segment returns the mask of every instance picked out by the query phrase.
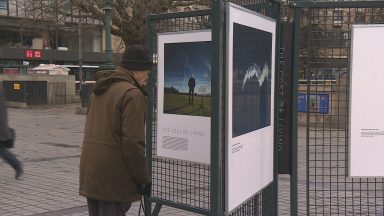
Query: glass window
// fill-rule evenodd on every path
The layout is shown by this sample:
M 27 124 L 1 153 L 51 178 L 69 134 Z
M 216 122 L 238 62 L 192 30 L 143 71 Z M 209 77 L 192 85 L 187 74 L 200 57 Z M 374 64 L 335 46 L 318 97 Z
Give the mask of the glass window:
M 312 24 L 318 24 L 319 22 L 319 15 L 320 17 L 319 9 L 314 9 L 312 10 L 311 11 L 311 20 Z
M 7 1 L 2 1 L 0 0 L 0 9 L 7 9 Z
M 339 9 L 336 10 L 335 8 L 333 15 L 334 20 L 335 22 L 337 21 L 341 22 L 343 19 L 343 13 L 342 13 L 343 11 Z
M 333 12 L 333 20 L 334 26 L 341 26 L 343 19 L 343 11 L 341 9 L 337 8 L 335 8 L 335 10 Z

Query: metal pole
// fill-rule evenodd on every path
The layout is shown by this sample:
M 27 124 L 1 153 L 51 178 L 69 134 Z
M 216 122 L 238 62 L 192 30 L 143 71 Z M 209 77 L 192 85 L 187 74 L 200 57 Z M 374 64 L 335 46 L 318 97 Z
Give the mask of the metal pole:
M 275 57 L 275 65 L 276 69 L 275 76 L 275 105 L 274 114 L 274 141 L 274 178 L 273 188 L 274 192 L 274 215 L 278 215 L 278 193 L 279 171 L 279 162 L 278 145 L 279 135 L 278 131 L 279 127 L 279 108 L 280 100 L 279 89 L 280 73 L 281 67 L 280 69 L 281 41 L 282 36 L 281 29 L 281 8 L 282 6 L 280 2 L 277 9 L 276 28 L 276 38 L 273 39 L 276 41 L 275 52 L 276 50 Z
M 7 1 L 7 15 L 9 18 L 10 14 L 9 5 L 9 1 Z M 16 10 L 17 12 L 17 9 Z
M 108 69 L 112 69 L 115 68 L 115 67 L 112 62 L 112 55 L 111 36 L 111 14 L 110 16 L 111 10 L 111 1 L 109 0 L 103 0 L 103 8 L 102 8 L 104 12 L 104 22 L 105 38 L 105 42 L 106 46 L 105 50 L 106 58 L 104 65 L 102 65 L 102 68 Z
M 85 99 L 83 92 L 83 78 L 82 61 L 82 28 L 81 30 L 82 16 L 80 8 L 79 11 L 79 15 L 78 32 L 79 39 L 78 44 L 79 45 L 78 52 L 79 70 L 79 83 L 80 95 L 82 103 L 82 107 L 84 107 L 86 102 L 84 101 Z
M 291 211 L 292 216 L 298 215 L 298 189 L 297 185 L 298 177 L 297 169 L 298 145 L 297 135 L 298 131 L 297 101 L 298 87 L 298 78 L 299 64 L 300 34 L 301 11 L 300 7 L 295 9 L 294 24 L 294 42 L 293 55 L 292 84 L 292 127 L 291 132 L 292 138 L 292 156 L 291 160 L 292 170 L 290 181 L 290 189 Z
M 155 80 L 157 76 L 153 73 L 156 71 L 151 71 L 147 84 L 148 95 L 147 98 L 147 118 L 146 129 L 147 133 L 146 140 L 146 156 L 149 175 L 149 176 L 152 182 L 152 148 L 153 148 L 152 144 L 154 135 L 153 126 L 154 118 L 153 114 L 154 110 L 153 105 L 154 107 L 153 99 L 154 101 L 154 90 L 156 81 Z M 147 16 L 147 44 L 150 51 L 152 57 L 153 52 L 152 35 L 151 20 L 150 16 Z M 152 208 L 151 197 L 149 197 L 144 204 L 145 206 L 146 215 L 151 215 Z M 160 213 L 161 204 L 158 210 Z
M 222 173 L 223 167 L 223 159 L 224 153 L 223 148 L 222 127 L 223 121 L 222 116 L 222 108 L 221 104 L 222 100 L 222 88 L 223 80 L 222 82 L 223 70 L 223 34 L 224 12 L 223 0 L 214 0 L 212 7 L 212 48 L 213 52 L 212 57 L 212 79 L 211 83 L 212 89 L 211 136 L 211 157 L 210 161 L 211 167 L 211 189 L 210 193 L 211 205 L 211 215 L 218 216 L 222 216 L 224 207 L 223 203 L 222 182 L 223 177 Z
M 16 17 L 19 18 L 19 4 L 18 0 L 16 0 Z M 9 8 L 8 6 L 8 10 L 9 12 Z M 9 4 L 9 1 L 8 2 Z

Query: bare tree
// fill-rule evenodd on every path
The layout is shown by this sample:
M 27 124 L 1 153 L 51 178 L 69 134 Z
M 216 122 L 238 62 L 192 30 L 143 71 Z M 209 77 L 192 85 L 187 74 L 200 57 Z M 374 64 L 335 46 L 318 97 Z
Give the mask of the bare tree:
M 68 23 L 73 23 L 73 19 L 62 14 L 61 11 L 67 11 L 68 14 L 73 14 L 69 6 L 70 0 L 9 0 L 9 16 L 17 18 L 18 26 L 18 30 L 20 37 L 20 46 L 22 47 L 29 46 L 24 43 L 32 38 L 39 38 L 44 37 L 47 43 L 50 36 L 51 32 L 55 32 L 56 41 L 55 46 L 57 46 L 57 30 L 61 27 Z M 51 45 L 45 44 L 46 47 Z M 72 19 L 72 21 L 67 20 Z
M 194 10 L 198 8 L 196 5 L 210 7 L 210 0 L 179 1 L 169 0 L 111 0 L 112 34 L 121 37 L 121 38 L 126 46 L 136 43 L 142 43 L 146 41 L 146 15 L 153 14 L 163 13 L 171 11 L 175 11 L 179 8 L 182 7 Z M 72 5 L 79 7 L 92 19 L 103 21 L 103 0 L 72 0 Z
M 194 10 L 202 8 L 209 8 L 212 0 L 111 0 L 111 4 L 112 34 L 120 37 L 126 46 L 136 43 L 144 43 L 146 40 L 146 15 L 170 12 L 174 12 L 182 10 Z M 79 14 L 80 10 L 83 15 L 83 20 L 93 20 L 99 23 L 104 23 L 103 4 L 103 0 L 10 0 L 10 8 L 12 8 L 11 14 L 20 18 L 32 21 L 43 20 L 54 26 L 78 22 Z
M 69 0 L 9 0 L 9 12 L 10 16 L 13 16 L 22 19 L 30 20 L 34 21 L 38 20 L 53 23 L 62 24 L 65 19 L 65 17 L 61 15 L 60 16 L 60 12 L 64 7 L 64 11 L 69 9 Z

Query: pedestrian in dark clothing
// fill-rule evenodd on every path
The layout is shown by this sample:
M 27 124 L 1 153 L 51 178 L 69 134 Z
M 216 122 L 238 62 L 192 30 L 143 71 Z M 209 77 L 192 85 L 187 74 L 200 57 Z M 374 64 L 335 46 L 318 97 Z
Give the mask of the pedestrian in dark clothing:
M 152 67 L 152 61 L 148 48 L 143 45 L 130 45 L 124 53 L 120 68 L 113 70 L 101 71 L 96 74 L 96 82 L 88 108 L 80 164 L 80 195 L 87 197 L 89 216 L 123 216 L 129 209 L 132 202 L 140 200 L 142 195 L 149 196 L 151 189 L 151 183 L 148 172 L 145 155 L 145 142 L 146 94 L 143 88 L 148 78 L 149 71 Z
M 191 76 L 188 81 L 189 93 L 189 105 L 193 105 L 194 92 L 195 86 L 195 78 L 194 80 L 193 76 Z
M 8 148 L 9 148 L 13 147 L 14 139 L 14 133 L 13 129 L 9 128 L 5 100 L 4 92 L 2 86 L 2 84 L 0 84 L 0 157 L 14 169 L 16 173 L 15 178 L 18 179 L 21 175 L 23 172 L 22 164 Z

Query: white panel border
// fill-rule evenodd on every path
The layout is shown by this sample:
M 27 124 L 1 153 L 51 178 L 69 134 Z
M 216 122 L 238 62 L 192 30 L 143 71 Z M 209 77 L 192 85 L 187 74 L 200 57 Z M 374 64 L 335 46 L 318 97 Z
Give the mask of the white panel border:
M 210 142 L 211 118 L 208 117 L 168 114 L 163 113 L 164 93 L 164 45 L 167 43 L 179 43 L 188 42 L 211 41 L 211 30 L 205 30 L 201 31 L 197 31 L 174 33 L 158 33 L 158 61 L 157 106 L 157 156 L 190 161 L 208 164 L 210 163 Z M 162 147 L 162 140 L 163 136 L 170 136 L 188 139 L 188 142 L 193 144 L 189 146 L 188 150 L 183 151 L 166 149 Z
M 384 65 L 383 61 L 384 39 L 384 24 L 369 24 L 365 25 L 352 25 L 351 36 L 351 66 L 350 85 L 349 142 L 349 177 L 384 177 L 384 158 L 383 154 L 384 150 L 384 117 L 383 110 L 384 102 L 383 98 L 384 88 Z
M 226 214 L 228 214 L 268 185 L 273 181 L 274 159 L 273 159 L 274 125 L 274 95 L 275 77 L 276 21 L 270 18 L 231 3 L 227 5 L 227 101 L 227 117 L 226 172 Z M 238 137 L 232 138 L 232 86 L 233 46 L 233 24 L 234 22 L 264 31 L 272 33 L 271 80 L 271 125 L 243 135 Z M 235 143 L 241 143 L 245 147 L 234 155 L 232 153 L 231 146 Z

